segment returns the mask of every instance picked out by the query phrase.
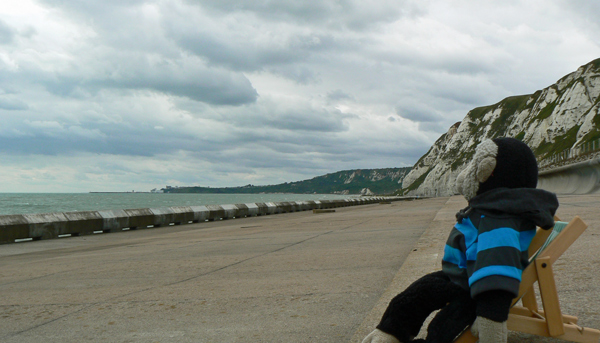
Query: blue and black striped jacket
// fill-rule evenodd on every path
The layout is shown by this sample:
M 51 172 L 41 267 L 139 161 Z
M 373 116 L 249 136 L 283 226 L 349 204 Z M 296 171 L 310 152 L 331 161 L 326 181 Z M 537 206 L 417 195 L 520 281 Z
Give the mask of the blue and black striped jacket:
M 510 292 L 517 296 L 522 272 L 528 263 L 528 248 L 535 234 L 536 225 L 548 230 L 554 225 L 553 217 L 559 204 L 555 194 L 543 190 L 526 188 L 516 189 L 501 188 L 491 190 L 469 200 L 469 207 L 457 214 L 458 221 L 450 233 L 445 248 L 442 268 L 452 281 L 469 290 L 473 298 L 483 292 L 493 290 L 502 290 Z

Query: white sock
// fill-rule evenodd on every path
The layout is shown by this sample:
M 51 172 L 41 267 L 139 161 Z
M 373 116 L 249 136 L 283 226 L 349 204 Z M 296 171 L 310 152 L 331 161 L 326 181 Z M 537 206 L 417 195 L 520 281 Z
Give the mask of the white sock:
M 482 317 L 477 317 L 477 330 L 479 333 L 479 343 L 507 343 L 507 337 L 508 331 L 506 322 L 496 322 L 486 318 Z

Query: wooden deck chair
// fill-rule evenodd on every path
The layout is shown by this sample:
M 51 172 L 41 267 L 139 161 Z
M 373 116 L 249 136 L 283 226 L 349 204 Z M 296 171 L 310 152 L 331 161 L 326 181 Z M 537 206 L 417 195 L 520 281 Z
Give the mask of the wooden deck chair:
M 569 223 L 557 221 L 552 230 L 543 230 L 539 228 L 529 248 L 530 264 L 523 272 L 518 297 L 514 299 L 507 324 L 509 330 L 542 336 L 558 338 L 567 341 L 587 343 L 598 343 L 600 339 L 600 331 L 595 329 L 581 327 L 577 325 L 577 317 L 562 314 L 560 306 L 552 267 L 554 263 L 586 229 L 587 225 L 577 216 Z M 469 327 L 454 342 L 459 343 L 474 343 L 478 338 L 472 335 Z M 537 281 L 543 310 L 538 309 L 534 285 Z M 515 305 L 520 299 L 522 306 Z

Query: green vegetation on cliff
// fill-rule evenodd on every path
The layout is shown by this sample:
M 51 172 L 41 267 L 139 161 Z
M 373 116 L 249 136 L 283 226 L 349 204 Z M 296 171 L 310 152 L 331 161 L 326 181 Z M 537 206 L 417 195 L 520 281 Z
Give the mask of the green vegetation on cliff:
M 220 188 L 193 186 L 189 187 L 168 187 L 162 190 L 167 193 L 187 193 L 238 194 L 274 193 L 321 194 L 361 194 L 362 189 L 367 189 L 376 194 L 391 194 L 402 188 L 402 181 L 404 177 L 411 170 L 410 166 L 405 168 L 363 169 L 341 171 L 316 177 L 308 180 L 272 185 L 257 186 L 253 185 L 249 185 L 238 187 L 224 187 Z

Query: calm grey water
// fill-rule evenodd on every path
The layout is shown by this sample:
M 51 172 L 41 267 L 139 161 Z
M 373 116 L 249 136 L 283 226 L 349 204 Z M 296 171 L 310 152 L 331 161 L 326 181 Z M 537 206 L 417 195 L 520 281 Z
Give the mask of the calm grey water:
M 349 198 L 353 196 L 308 194 L 192 194 L 128 193 L 75 193 L 71 194 L 55 193 L 45 193 L 41 194 L 31 193 L 0 193 L 0 215 L 81 211 L 150 208 L 177 206 L 213 205 L 243 203 L 294 201 L 323 200 L 329 200 Z

